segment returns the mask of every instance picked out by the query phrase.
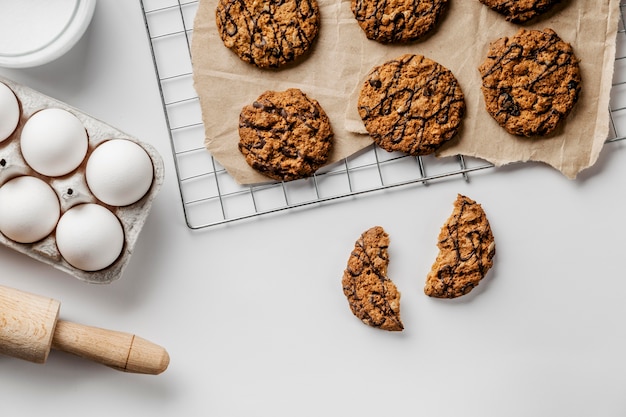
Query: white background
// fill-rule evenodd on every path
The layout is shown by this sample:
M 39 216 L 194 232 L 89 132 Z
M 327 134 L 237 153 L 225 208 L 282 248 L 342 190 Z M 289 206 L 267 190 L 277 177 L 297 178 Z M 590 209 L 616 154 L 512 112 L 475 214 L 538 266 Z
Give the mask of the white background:
M 401 416 L 626 416 L 626 280 L 625 267 L 626 142 L 606 144 L 597 163 L 573 181 L 541 164 L 523 164 L 472 173 L 468 183 L 456 177 L 426 186 L 410 186 L 193 232 L 185 224 L 169 141 L 140 5 L 137 1 L 99 0 L 90 30 L 74 49 L 53 63 L 27 70 L 0 70 L 0 74 L 68 103 L 158 148 L 166 163 L 166 178 L 123 277 L 110 285 L 90 285 L 11 250 L 0 247 L 0 283 L 60 300 L 62 319 L 133 333 L 166 347 L 171 357 L 170 367 L 159 376 L 125 374 L 55 350 L 43 366 L 0 355 L 0 408 L 2 415 L 63 415 L 246 416 L 396 415 Z M 437 235 L 459 192 L 483 204 L 498 244 L 494 267 L 476 290 L 457 301 L 430 299 L 422 293 L 424 279 L 436 255 Z M 374 225 L 382 225 L 391 236 L 389 276 L 402 292 L 401 310 L 405 331 L 391 334 L 365 326 L 351 314 L 340 287 L 341 275 L 358 234 Z

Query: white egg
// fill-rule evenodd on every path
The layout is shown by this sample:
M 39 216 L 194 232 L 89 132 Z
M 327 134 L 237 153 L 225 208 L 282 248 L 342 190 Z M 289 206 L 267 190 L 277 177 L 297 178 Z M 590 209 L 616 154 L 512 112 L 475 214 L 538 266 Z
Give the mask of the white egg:
M 53 189 L 44 181 L 35 177 L 27 176 L 20 176 L 9 181 L 0 188 L 0 232 L 10 239 L 20 243 L 33 243 L 46 237 L 54 230 L 60 215 L 60 204 L 57 196 Z
M 29 166 L 41 174 L 54 177 L 65 175 L 77 168 L 85 158 L 88 147 L 88 139 L 86 130 L 81 121 L 73 114 L 65 110 L 57 108 L 49 108 L 38 111 L 29 118 L 23 128 L 20 139 L 20 143 L 22 154 Z
M 17 98 L 11 89 L 5 84 L 0 82 L 0 142 L 6 140 L 15 130 L 18 124 L 20 115 L 20 106 Z
M 133 141 L 122 139 L 113 139 L 103 143 L 96 148 L 89 157 L 86 167 L 86 181 L 91 191 L 100 201 L 113 206 L 125 206 L 135 203 L 145 195 L 151 186 L 154 174 L 152 161 L 144 149 Z
M 91 203 L 76 206 L 70 209 L 61 216 L 56 229 L 56 239 L 57 247 L 61 255 L 68 263 L 76 268 L 86 271 L 95 271 L 103 269 L 114 263 L 121 253 L 124 245 L 124 231 L 118 218 L 109 210 L 102 206 Z

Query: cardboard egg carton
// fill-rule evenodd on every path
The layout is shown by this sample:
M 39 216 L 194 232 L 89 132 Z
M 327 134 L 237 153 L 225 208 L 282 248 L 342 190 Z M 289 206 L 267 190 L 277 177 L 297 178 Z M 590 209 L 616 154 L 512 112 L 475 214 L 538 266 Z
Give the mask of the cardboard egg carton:
M 122 252 L 115 262 L 104 269 L 91 272 L 77 269 L 64 260 L 57 248 L 54 231 L 42 240 L 27 244 L 15 242 L 0 233 L 0 244 L 15 250 L 67 273 L 83 281 L 91 283 L 109 283 L 120 278 L 131 257 L 140 232 L 146 220 L 154 200 L 162 184 L 164 176 L 164 167 L 162 158 L 153 147 L 60 101 L 56 100 L 28 87 L 1 77 L 0 81 L 8 86 L 18 98 L 21 110 L 18 126 L 11 136 L 0 144 L 0 187 L 13 178 L 23 175 L 30 175 L 43 180 L 51 186 L 59 198 L 61 215 L 74 206 L 85 203 L 93 203 L 106 207 L 118 218 L 122 226 L 125 239 Z M 88 134 L 88 148 L 86 156 L 78 168 L 66 175 L 58 177 L 47 177 L 38 173 L 28 166 L 20 151 L 20 135 L 24 125 L 31 115 L 38 111 L 47 108 L 59 108 L 70 112 L 82 122 Z M 152 161 L 154 174 L 152 183 L 146 194 L 138 201 L 128 206 L 118 207 L 105 204 L 97 199 L 90 191 L 85 178 L 86 163 L 90 155 L 98 145 L 110 139 L 126 139 L 134 142 L 144 149 Z

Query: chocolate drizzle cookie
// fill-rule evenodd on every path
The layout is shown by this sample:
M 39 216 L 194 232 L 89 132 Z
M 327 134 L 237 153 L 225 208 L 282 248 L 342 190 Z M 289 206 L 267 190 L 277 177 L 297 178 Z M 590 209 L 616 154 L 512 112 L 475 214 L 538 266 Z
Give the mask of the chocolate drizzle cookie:
M 387 277 L 389 236 L 381 226 L 375 226 L 364 232 L 356 242 L 343 275 L 342 282 L 343 291 L 348 301 L 350 308 L 354 315 L 367 325 L 391 331 L 400 331 L 404 329 L 400 316 L 400 293 L 393 282 Z
M 382 43 L 397 43 L 413 41 L 418 39 L 433 30 L 445 10 L 448 0 L 351 0 L 351 9 L 359 25 L 365 33 L 368 39 L 376 40 Z
M 358 100 L 358 112 L 368 132 L 376 144 L 390 152 L 399 151 L 412 155 L 425 155 L 433 152 L 456 134 L 461 124 L 465 111 L 464 95 L 454 75 L 445 67 L 421 55 L 405 54 L 372 69 L 362 86 Z
M 260 95 L 257 100 L 242 109 L 239 120 L 239 132 L 240 140 L 238 146 L 246 161 L 252 168 L 275 180 L 288 181 L 310 176 L 328 160 L 332 148 L 333 134 L 329 119 L 319 103 L 298 89 L 293 88 L 281 92 L 267 91 Z
M 560 2 L 560 0 L 481 0 L 479 1 L 504 16 L 506 20 L 515 23 L 523 23 L 540 15 L 548 11 L 551 7 Z
M 479 284 L 493 264 L 493 258 L 495 254 L 495 241 L 488 221 L 481 205 L 470 199 L 459 194 L 454 204 L 453 212 L 441 229 L 438 243 L 439 253 L 427 277 L 424 289 L 425 294 L 432 297 L 445 298 L 456 298 L 468 293 Z
M 478 67 L 482 78 L 482 89 L 488 113 L 511 134 L 523 136 L 547 135 L 556 129 L 559 123 L 566 118 L 577 101 L 581 90 L 581 78 L 578 61 L 571 46 L 565 42 L 550 28 L 543 31 L 522 29 L 512 38 L 505 37 L 491 43 L 486 60 Z
M 262 68 L 277 67 L 293 61 L 310 49 L 319 32 L 320 18 L 319 7 L 316 0 L 282 0 L 278 1 L 234 0 L 219 0 L 216 10 L 216 21 L 218 32 L 226 47 L 230 48 L 243 60 Z

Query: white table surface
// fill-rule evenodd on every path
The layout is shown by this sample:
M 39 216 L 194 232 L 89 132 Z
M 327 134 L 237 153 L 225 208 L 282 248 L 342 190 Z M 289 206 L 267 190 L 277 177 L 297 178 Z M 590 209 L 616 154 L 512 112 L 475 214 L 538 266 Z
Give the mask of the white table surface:
M 0 355 L 0 408 L 3 416 L 55 415 L 238 416 L 495 416 L 626 416 L 626 278 L 623 270 L 626 228 L 626 142 L 606 144 L 597 164 L 572 181 L 550 168 L 536 163 L 473 172 L 468 183 L 457 177 L 426 186 L 417 185 L 195 231 L 185 225 L 169 142 L 141 10 L 138 1 L 99 0 L 91 28 L 77 46 L 59 60 L 38 68 L 19 70 L 0 69 L 0 74 L 61 100 L 155 146 L 165 159 L 166 177 L 123 278 L 108 285 L 90 285 L 11 250 L 0 247 L 1 284 L 61 300 L 61 319 L 130 332 L 165 346 L 171 357 L 170 367 L 160 376 L 126 374 L 55 350 L 43 366 Z M 422 294 L 424 279 L 436 255 L 437 233 L 450 212 L 457 192 L 479 201 L 487 212 L 497 241 L 495 266 L 477 289 L 458 300 L 433 300 Z M 350 312 L 339 282 L 348 256 L 359 233 L 374 225 L 382 225 L 391 236 L 389 275 L 402 292 L 401 314 L 406 328 L 403 333 L 389 333 L 364 326 Z

